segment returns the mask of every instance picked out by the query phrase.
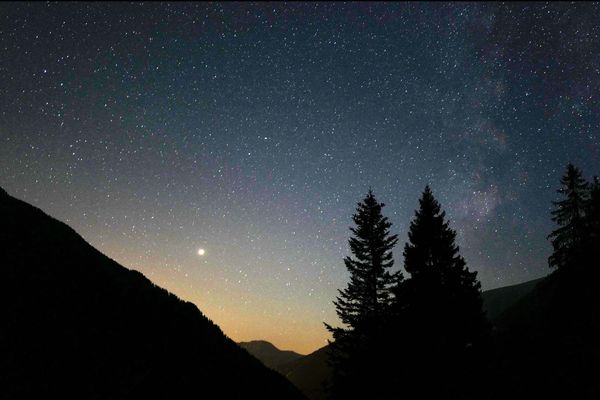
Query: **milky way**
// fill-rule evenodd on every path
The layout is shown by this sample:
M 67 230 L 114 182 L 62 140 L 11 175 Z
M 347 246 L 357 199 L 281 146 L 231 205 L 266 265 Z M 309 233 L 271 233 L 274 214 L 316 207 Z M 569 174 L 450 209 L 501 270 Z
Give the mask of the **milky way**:
M 71 225 L 93 245 L 127 267 L 139 270 L 158 284 L 191 301 L 235 340 L 266 339 L 281 347 L 307 353 L 325 344 L 328 336 L 321 321 L 336 322 L 332 300 L 349 279 L 343 263 L 354 205 L 372 188 L 403 242 L 420 193 L 428 182 L 447 213 L 469 267 L 477 271 L 485 290 L 546 275 L 550 247 L 545 237 L 553 227 L 548 214 L 560 176 L 569 160 L 581 167 L 587 176 L 600 173 L 600 101 L 600 7 L 596 4 L 395 4 L 341 3 L 105 4 L 0 4 L 0 185 L 13 195 L 31 203 Z M 395 251 L 398 266 L 402 264 L 401 245 Z

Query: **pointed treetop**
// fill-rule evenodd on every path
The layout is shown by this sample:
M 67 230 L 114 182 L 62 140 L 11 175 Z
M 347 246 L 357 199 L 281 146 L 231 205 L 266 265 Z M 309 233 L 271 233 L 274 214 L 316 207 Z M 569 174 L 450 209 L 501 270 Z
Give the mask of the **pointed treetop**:
M 383 204 L 377 201 L 370 187 L 367 195 L 362 201 L 358 203 L 356 211 L 352 217 L 354 224 L 350 229 L 352 236 L 349 240 L 349 245 L 352 255 L 345 257 L 344 263 L 351 276 L 347 287 L 339 292 L 339 296 L 334 302 L 338 316 L 345 325 L 352 329 L 365 325 L 365 321 L 380 315 L 391 303 L 391 287 L 396 281 L 398 275 L 388 272 L 394 263 L 392 250 L 397 242 L 397 235 L 393 235 L 390 230 L 392 224 L 382 213 Z M 345 329 L 328 327 L 336 340 L 346 333 Z
M 553 248 L 553 252 L 549 259 L 549 263 L 550 267 L 563 267 L 572 263 L 573 258 L 578 252 L 587 235 L 585 227 L 586 223 L 585 218 L 590 186 L 583 177 L 581 170 L 569 163 L 566 170 L 560 181 L 561 185 L 557 192 L 561 195 L 562 199 L 558 201 L 552 201 L 556 208 L 551 211 L 552 220 L 559 226 L 547 236 L 551 241 Z
M 571 163 L 569 163 L 565 173 L 561 179 L 561 183 L 568 186 L 568 188 L 578 187 L 582 185 L 586 185 L 585 179 L 583 177 L 582 171 Z M 561 193 L 565 190 L 563 189 L 559 189 L 558 192 Z
M 426 186 L 419 201 L 420 208 L 415 211 L 415 215 L 418 216 L 425 214 L 430 215 L 436 215 L 441 212 L 440 216 L 445 217 L 445 212 L 441 211 L 441 206 L 439 202 L 435 198 L 431 189 L 429 185 Z

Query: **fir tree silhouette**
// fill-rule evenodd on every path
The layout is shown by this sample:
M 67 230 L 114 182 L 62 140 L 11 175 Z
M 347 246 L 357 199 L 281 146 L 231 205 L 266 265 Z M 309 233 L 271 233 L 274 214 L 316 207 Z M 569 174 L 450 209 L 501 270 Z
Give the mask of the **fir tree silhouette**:
M 334 340 L 331 344 L 330 361 L 334 372 L 332 394 L 334 398 L 377 398 L 378 394 L 380 372 L 384 365 L 381 361 L 385 356 L 381 352 L 383 332 L 386 317 L 389 313 L 392 299 L 391 288 L 402 276 L 398 273 L 392 274 L 389 270 L 394 264 L 392 249 L 397 241 L 397 236 L 390 233 L 391 223 L 382 214 L 383 203 L 377 201 L 370 189 L 364 200 L 359 203 L 353 218 L 356 227 L 349 228 L 354 236 L 348 240 L 352 255 L 343 259 L 350 274 L 350 281 L 345 289 L 339 291 L 339 295 L 334 302 L 337 314 L 346 327 L 335 327 L 325 324 L 328 330 L 332 333 Z
M 455 244 L 456 232 L 451 229 L 439 204 L 427 185 L 419 202 L 419 207 L 410 225 L 408 236 L 409 240 L 404 249 L 404 268 L 411 277 L 396 288 L 396 332 L 407 344 L 404 356 L 407 368 L 404 372 L 406 379 L 406 387 L 423 395 L 442 394 L 447 398 L 459 398 L 473 387 L 474 374 L 481 369 L 481 356 L 489 334 L 489 326 L 482 308 L 480 284 L 474 272 L 469 271 L 463 258 L 459 253 L 459 247 Z
M 563 196 L 562 200 L 553 203 L 557 208 L 551 212 L 552 220 L 559 226 L 548 237 L 551 241 L 553 248 L 553 252 L 549 259 L 549 263 L 550 267 L 556 267 L 560 268 L 573 263 L 573 257 L 580 256 L 583 249 L 583 244 L 586 238 L 586 227 L 585 210 L 588 203 L 588 184 L 584 179 L 580 170 L 569 162 L 565 174 L 561 179 L 561 187 L 556 191 Z

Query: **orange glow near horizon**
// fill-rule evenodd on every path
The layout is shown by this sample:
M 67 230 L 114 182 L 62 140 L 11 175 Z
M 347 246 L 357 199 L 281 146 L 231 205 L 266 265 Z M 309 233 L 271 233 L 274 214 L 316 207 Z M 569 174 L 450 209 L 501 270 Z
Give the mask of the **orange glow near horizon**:
M 199 277 L 183 272 L 192 269 L 188 266 L 184 268 L 170 267 L 177 264 L 175 259 L 172 264 L 165 259 L 156 257 L 148 258 L 131 256 L 133 250 L 116 243 L 107 244 L 98 244 L 98 248 L 124 266 L 140 271 L 155 284 L 168 290 L 184 300 L 194 303 L 203 314 L 221 328 L 226 335 L 236 342 L 258 340 L 266 340 L 282 350 L 291 350 L 301 354 L 308 354 L 326 345 L 330 336 L 324 326 L 322 321 L 333 322 L 337 321 L 331 302 L 318 300 L 308 301 L 304 298 L 284 297 L 288 293 L 274 291 L 266 286 L 241 285 L 231 281 L 225 273 L 219 273 L 225 269 L 213 261 L 203 261 L 205 257 L 198 257 L 197 250 L 195 256 L 207 270 L 215 272 Z M 331 306 L 324 311 L 322 306 Z M 139 259 L 145 259 L 142 264 Z
M 220 296 L 222 305 L 216 305 L 214 301 L 207 301 L 203 295 L 175 284 L 169 284 L 166 288 L 184 300 L 194 303 L 202 313 L 220 327 L 223 332 L 234 341 L 239 342 L 257 340 L 266 340 L 282 350 L 291 350 L 301 354 L 308 354 L 326 345 L 330 336 L 323 325 L 319 315 L 305 314 L 301 316 L 295 316 L 287 310 L 287 306 L 271 301 L 266 297 L 254 296 L 241 305 L 232 300 L 237 296 L 227 299 Z

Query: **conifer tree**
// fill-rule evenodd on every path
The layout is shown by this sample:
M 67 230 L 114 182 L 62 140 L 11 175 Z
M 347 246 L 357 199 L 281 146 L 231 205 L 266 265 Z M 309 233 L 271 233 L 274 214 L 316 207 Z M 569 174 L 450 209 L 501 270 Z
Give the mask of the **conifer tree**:
M 414 218 L 411 222 L 408 236 L 409 240 L 404 249 L 404 267 L 411 277 L 401 285 L 402 296 L 397 297 L 402 304 L 397 309 L 403 310 L 398 317 L 406 332 L 405 336 L 410 354 L 405 355 L 410 366 L 408 381 L 426 391 L 428 395 L 437 394 L 453 397 L 469 386 L 464 380 L 467 375 L 478 371 L 477 356 L 483 348 L 489 333 L 488 323 L 483 312 L 480 285 L 475 272 L 469 271 L 463 258 L 459 253 L 459 248 L 455 243 L 456 233 L 451 229 L 439 204 L 427 185 L 424 191 Z M 437 382 L 433 386 L 426 382 Z
M 381 360 L 383 355 L 378 353 L 378 347 L 381 343 L 382 332 L 392 299 L 391 288 L 401 276 L 397 273 L 393 274 L 390 270 L 394 263 L 392 249 L 397 241 L 397 236 L 390 233 L 391 223 L 382 214 L 383 203 L 377 201 L 370 189 L 364 200 L 359 203 L 353 218 L 355 226 L 350 228 L 353 235 L 348 241 L 352 255 L 345 258 L 344 263 L 350 274 L 350 281 L 345 289 L 339 291 L 339 295 L 334 302 L 337 314 L 345 327 L 335 327 L 325 324 L 328 330 L 332 333 L 334 340 L 331 344 L 330 361 L 334 369 L 333 386 L 333 395 L 337 398 L 356 398 L 362 394 L 372 396 L 376 393 L 373 385 L 377 375 L 377 359 Z
M 588 202 L 588 185 L 582 176 L 581 171 L 569 162 L 565 174 L 561 179 L 561 188 L 556 191 L 563 196 L 562 200 L 552 203 L 557 207 L 552 212 L 552 220 L 559 226 L 548 237 L 551 241 L 553 248 L 553 253 L 549 258 L 549 266 L 561 268 L 573 262 L 573 258 L 579 256 L 582 250 L 583 244 L 586 238 L 586 224 L 585 213 Z

